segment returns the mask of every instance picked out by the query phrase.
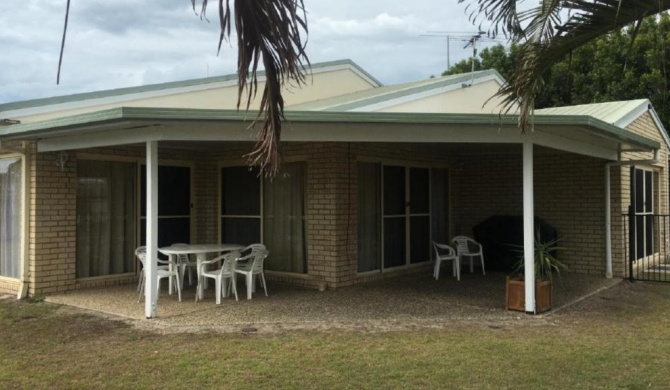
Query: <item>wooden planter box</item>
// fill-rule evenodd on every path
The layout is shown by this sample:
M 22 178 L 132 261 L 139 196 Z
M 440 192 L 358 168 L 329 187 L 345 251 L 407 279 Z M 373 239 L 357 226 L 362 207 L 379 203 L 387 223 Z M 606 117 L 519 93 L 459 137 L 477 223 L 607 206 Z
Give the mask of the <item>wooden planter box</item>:
M 506 279 L 506 309 L 509 310 L 525 311 L 525 282 L 523 279 L 515 278 L 510 278 L 509 275 Z M 551 309 L 551 282 L 547 280 L 536 280 L 535 290 L 536 312 L 540 313 Z

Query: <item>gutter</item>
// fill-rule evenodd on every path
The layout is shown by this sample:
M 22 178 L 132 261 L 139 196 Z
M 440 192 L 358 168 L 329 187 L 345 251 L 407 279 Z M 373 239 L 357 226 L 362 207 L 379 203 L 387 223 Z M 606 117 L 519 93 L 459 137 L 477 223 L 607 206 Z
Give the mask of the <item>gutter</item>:
M 651 165 L 659 163 L 659 149 L 653 149 L 654 155 L 652 159 L 642 160 L 616 161 L 605 163 L 605 190 L 606 194 L 605 203 L 605 216 L 606 220 L 605 224 L 606 238 L 606 278 L 610 279 L 613 277 L 612 264 L 612 238 L 611 215 L 611 193 L 610 189 L 611 185 L 610 175 L 612 166 L 641 165 Z

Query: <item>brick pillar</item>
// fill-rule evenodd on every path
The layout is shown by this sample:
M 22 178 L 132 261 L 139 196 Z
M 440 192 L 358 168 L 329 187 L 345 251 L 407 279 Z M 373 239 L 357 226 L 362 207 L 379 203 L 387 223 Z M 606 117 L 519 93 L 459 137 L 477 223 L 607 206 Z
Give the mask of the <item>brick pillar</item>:
M 76 167 L 73 154 L 68 154 L 68 160 L 63 170 L 56 165 L 57 153 L 37 153 L 33 144 L 30 165 L 30 181 L 29 254 L 29 294 L 32 296 L 64 291 L 73 289 L 75 285 L 76 271 Z

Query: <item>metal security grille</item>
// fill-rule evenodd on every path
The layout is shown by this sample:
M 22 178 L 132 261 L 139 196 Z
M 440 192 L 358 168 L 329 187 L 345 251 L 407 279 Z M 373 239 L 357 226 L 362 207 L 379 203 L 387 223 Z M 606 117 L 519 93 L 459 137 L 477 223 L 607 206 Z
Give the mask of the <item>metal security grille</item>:
M 628 260 L 627 264 L 626 275 L 630 280 L 670 282 L 670 255 L 669 251 L 670 241 L 670 215 L 638 214 L 631 208 L 628 214 L 623 215 L 625 233 L 624 250 Z M 644 233 L 644 239 L 639 239 L 640 232 Z

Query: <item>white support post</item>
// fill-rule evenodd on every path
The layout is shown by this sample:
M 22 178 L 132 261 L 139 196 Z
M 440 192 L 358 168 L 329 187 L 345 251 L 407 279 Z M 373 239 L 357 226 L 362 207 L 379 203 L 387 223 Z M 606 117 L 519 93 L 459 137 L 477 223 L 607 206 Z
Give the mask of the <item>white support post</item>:
M 612 263 L 612 237 L 611 214 L 611 180 L 610 175 L 611 173 L 610 164 L 605 164 L 605 198 L 606 238 L 606 249 L 606 278 L 613 278 Z
M 525 273 L 525 312 L 534 314 L 536 312 L 535 291 L 534 256 L 534 219 L 533 164 L 533 143 L 527 138 L 523 144 L 523 213 L 524 257 L 525 261 L 524 265 Z
M 153 318 L 157 316 L 157 256 L 158 194 L 158 152 L 157 141 L 148 141 L 146 144 L 146 206 L 146 239 L 145 284 L 145 314 L 146 318 Z

